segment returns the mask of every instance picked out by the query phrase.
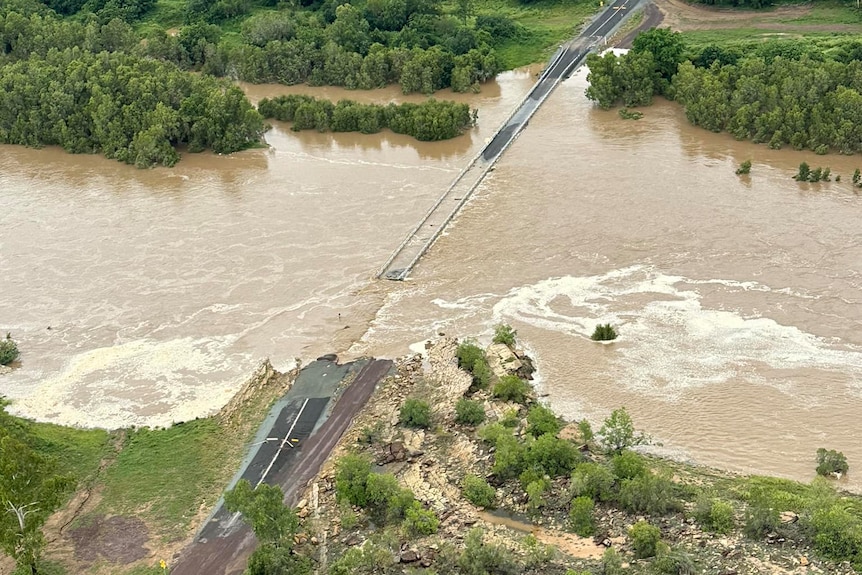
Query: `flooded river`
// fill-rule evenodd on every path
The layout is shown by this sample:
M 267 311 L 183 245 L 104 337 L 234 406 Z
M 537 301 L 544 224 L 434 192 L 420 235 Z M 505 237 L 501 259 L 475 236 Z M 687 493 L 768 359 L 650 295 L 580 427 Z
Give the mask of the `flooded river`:
M 21 367 L 0 379 L 0 391 L 16 400 L 16 410 L 41 418 L 86 425 L 164 424 L 208 413 L 222 405 L 258 360 L 268 355 L 280 369 L 330 351 L 402 356 L 410 344 L 440 332 L 489 336 L 495 322 L 512 323 L 539 361 L 542 390 L 565 415 L 599 421 L 612 409 L 625 404 L 638 425 L 663 443 L 662 451 L 718 466 L 809 479 L 814 451 L 821 446 L 843 450 L 851 463 L 850 487 L 859 488 L 851 468 L 862 463 L 862 235 L 859 230 L 862 202 L 848 180 L 862 159 L 771 150 L 691 127 L 674 104 L 656 103 L 639 122 L 595 109 L 584 98 L 585 79 L 579 74 L 560 86 L 509 150 L 458 219 L 404 283 L 373 282 L 373 273 L 532 85 L 530 73 L 510 73 L 466 100 L 480 109 L 480 127 L 460 139 L 426 145 L 398 135 L 293 133 L 279 125 L 267 135 L 272 148 L 223 157 L 188 155 L 176 168 L 141 171 L 96 157 L 69 156 L 59 151 L 0 147 L 0 272 L 3 278 L 0 326 L 12 331 L 24 353 Z M 799 184 L 790 178 L 803 159 L 844 175 L 845 183 Z M 304 89 L 319 95 L 383 101 L 399 97 L 393 90 L 370 93 Z M 622 337 L 608 346 L 587 339 L 597 322 L 616 324 Z M 283 92 L 284 87 L 247 87 L 252 99 Z M 754 161 L 750 177 L 736 177 L 734 168 L 746 158 Z

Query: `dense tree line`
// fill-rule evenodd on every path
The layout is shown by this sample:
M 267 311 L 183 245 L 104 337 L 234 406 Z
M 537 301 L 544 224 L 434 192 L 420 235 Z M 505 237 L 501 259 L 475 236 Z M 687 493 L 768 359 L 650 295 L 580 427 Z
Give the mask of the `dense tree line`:
M 62 51 L 52 50 L 44 57 L 38 55 L 4 64 L 0 70 L 0 142 L 32 146 L 57 145 L 72 153 L 102 153 L 107 157 L 144 167 L 160 164 L 170 166 L 179 160 L 176 146 L 185 145 L 192 152 L 210 149 L 223 154 L 246 148 L 259 142 L 264 130 L 263 121 L 239 88 L 213 78 L 191 75 L 168 63 L 145 59 L 123 53 L 94 53 L 73 48 Z
M 407 134 L 424 141 L 444 140 L 455 137 L 476 123 L 476 111 L 472 112 L 467 104 L 461 104 L 450 101 L 438 101 L 431 99 L 419 104 L 406 103 L 389 105 L 361 104 L 344 99 L 335 104 L 329 101 L 302 95 L 289 95 L 262 100 L 259 105 L 259 111 L 264 117 L 293 123 L 293 130 L 315 129 L 321 131 L 376 133 L 386 127 L 397 133 Z
M 738 50 L 708 47 L 684 60 L 682 50 L 668 48 L 668 44 L 681 42 L 681 38 L 658 31 L 650 31 L 637 38 L 647 37 L 650 42 L 642 42 L 640 51 L 636 39 L 633 51 L 621 57 L 592 55 L 588 58 L 590 86 L 585 94 L 605 109 L 621 103 L 627 106 L 648 104 L 655 93 L 666 93 L 685 107 L 687 119 L 694 124 L 716 132 L 728 131 L 738 139 L 748 139 L 777 148 L 787 145 L 822 153 L 834 150 L 847 154 L 862 152 L 862 61 L 845 57 L 855 46 L 829 54 L 784 42 L 768 43 L 744 57 Z M 672 81 L 662 89 L 669 73 Z M 679 54 L 678 62 L 673 62 L 675 54 Z
M 326 4 L 317 11 L 261 12 L 247 19 L 242 26 L 242 43 L 221 41 L 219 28 L 203 19 L 188 23 L 176 37 L 160 32 L 148 37 L 146 45 L 146 55 L 168 60 L 215 75 L 228 76 L 255 83 L 334 85 L 355 89 L 371 89 L 398 82 L 404 93 L 419 92 L 428 93 L 450 86 L 456 91 L 478 90 L 478 85 L 502 71 L 501 62 L 491 46 L 491 33 L 478 25 L 509 34 L 517 32 L 506 27 L 507 20 L 499 18 L 478 19 L 475 27 L 467 27 L 455 17 L 440 15 L 437 3 L 399 0 L 370 0 L 360 8 L 346 3 L 330 11 Z

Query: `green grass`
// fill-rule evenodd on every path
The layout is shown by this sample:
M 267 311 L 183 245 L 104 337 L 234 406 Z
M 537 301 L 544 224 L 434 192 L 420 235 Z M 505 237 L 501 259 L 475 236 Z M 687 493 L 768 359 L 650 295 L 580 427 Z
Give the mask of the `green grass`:
M 60 474 L 67 474 L 73 477 L 77 483 L 85 482 L 93 478 L 97 471 L 101 460 L 110 453 L 110 434 L 104 430 L 82 429 L 62 426 L 46 423 L 29 423 L 28 428 L 33 438 L 33 446 L 40 452 L 51 456 L 57 460 Z
M 781 32 L 774 30 L 751 28 L 738 28 L 734 29 L 721 29 L 690 31 L 682 32 L 688 47 L 695 48 L 713 44 L 720 45 L 728 45 L 737 44 L 742 45 L 773 40 L 782 40 L 798 42 L 802 40 L 820 45 L 829 45 L 856 38 L 856 34 L 840 34 L 825 32 Z
M 862 10 L 855 8 L 855 2 L 846 2 L 818 0 L 811 5 L 811 9 L 809 13 L 797 18 L 780 19 L 779 22 L 798 25 L 825 25 L 846 24 L 851 25 L 862 24 Z
M 527 4 L 514 0 L 475 0 L 475 14 L 494 14 L 507 16 L 524 27 L 522 33 L 517 37 L 495 46 L 506 68 L 510 69 L 546 60 L 556 49 L 559 44 L 573 37 L 579 30 L 587 19 L 600 10 L 599 0 L 541 0 Z
M 186 535 L 193 519 L 202 505 L 211 506 L 219 495 L 226 481 L 235 470 L 236 448 L 237 438 L 229 438 L 213 417 L 176 425 L 168 429 L 154 430 L 142 429 L 130 432 L 125 445 L 114 464 L 106 470 L 104 481 L 103 498 L 95 512 L 144 516 L 164 539 L 169 540 Z

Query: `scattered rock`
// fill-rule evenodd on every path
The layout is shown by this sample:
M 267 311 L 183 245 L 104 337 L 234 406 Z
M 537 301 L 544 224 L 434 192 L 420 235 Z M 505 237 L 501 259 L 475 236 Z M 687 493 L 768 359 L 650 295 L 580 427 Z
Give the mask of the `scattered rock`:
M 489 346 L 486 353 L 489 365 L 493 373 L 498 377 L 502 377 L 516 374 L 522 369 L 523 365 L 516 355 L 507 345 L 498 343 Z
M 414 550 L 405 550 L 400 555 L 400 561 L 403 563 L 411 563 L 419 561 L 420 557 L 418 553 Z
M 809 561 L 806 556 L 801 556 L 799 560 L 800 565 L 803 566 L 807 566 L 809 565 Z
M 780 512 L 780 519 L 782 523 L 794 523 L 798 521 L 799 517 L 795 512 L 790 511 Z

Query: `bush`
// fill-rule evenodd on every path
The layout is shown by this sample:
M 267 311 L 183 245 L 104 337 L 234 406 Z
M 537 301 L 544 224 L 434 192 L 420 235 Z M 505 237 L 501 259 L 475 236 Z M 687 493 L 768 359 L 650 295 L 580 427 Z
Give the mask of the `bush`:
M 859 517 L 850 512 L 841 502 L 836 502 L 815 511 L 810 520 L 810 526 L 814 534 L 813 540 L 815 548 L 825 556 L 836 561 L 848 561 L 858 568 L 862 563 L 862 522 Z
M 624 480 L 620 488 L 619 500 L 623 508 L 630 512 L 657 515 L 662 515 L 681 509 L 680 502 L 673 496 L 673 484 L 668 478 L 658 475 L 646 474 L 635 478 Z
M 491 371 L 483 350 L 479 347 L 469 342 L 460 343 L 456 353 L 459 367 L 471 373 L 473 377 L 473 387 L 477 389 L 483 389 L 487 387 L 491 377 Z
M 510 434 L 498 436 L 495 446 L 494 463 L 492 470 L 494 474 L 503 479 L 508 479 L 516 477 L 521 474 L 526 465 L 526 458 L 527 452 L 526 447 Z
M 506 428 L 514 428 L 518 426 L 520 422 L 519 412 L 518 409 L 511 409 L 507 410 L 503 417 L 498 421 L 502 426 Z
M 484 426 L 478 430 L 479 437 L 484 441 L 495 446 L 498 440 L 501 436 L 512 436 L 512 431 L 500 423 L 496 422 Z
M 415 501 L 406 509 L 404 523 L 404 527 L 408 534 L 413 535 L 431 535 L 436 533 L 439 526 L 439 520 L 434 512 L 431 510 L 424 509 L 419 501 Z
M 761 539 L 768 533 L 773 531 L 779 526 L 780 522 L 779 512 L 775 509 L 759 506 L 751 506 L 746 510 L 743 531 L 745 535 L 753 539 Z
M 594 501 L 589 497 L 582 496 L 572 499 L 569 515 L 569 524 L 572 530 L 578 535 L 582 537 L 588 537 L 595 534 L 595 523 L 593 515 L 594 511 Z
M 751 167 L 751 160 L 746 160 L 737 168 L 736 173 L 738 175 L 746 175 L 750 173 Z
M 578 428 L 581 435 L 582 440 L 585 444 L 591 442 L 594 437 L 594 433 L 592 429 L 591 425 L 589 421 L 583 418 L 578 424 Z
M 590 462 L 586 462 L 578 465 L 572 474 L 571 487 L 572 495 L 576 497 L 586 496 L 598 501 L 610 501 L 614 497 L 613 488 L 615 480 L 614 476 L 608 468 L 599 464 Z
M 602 557 L 602 571 L 603 575 L 623 575 L 624 571 L 622 558 L 619 552 L 615 548 L 611 547 L 605 551 Z
M 706 530 L 721 534 L 726 534 L 732 531 L 735 527 L 733 507 L 727 502 L 703 496 L 696 501 L 694 513 L 695 518 Z
M 631 418 L 624 407 L 613 411 L 609 417 L 605 419 L 599 432 L 605 449 L 610 453 L 622 453 L 623 450 L 640 445 L 649 443 L 649 438 L 643 434 L 636 432 Z
M 480 424 L 484 421 L 486 416 L 482 404 L 478 401 L 471 400 L 464 398 L 460 398 L 456 405 L 456 413 L 455 422 L 462 425 L 476 426 Z
M 661 533 L 659 529 L 645 521 L 639 521 L 629 529 L 629 535 L 631 539 L 636 558 L 641 559 L 655 556 L 656 552 L 656 546 L 661 538 Z
M 598 324 L 590 338 L 595 341 L 608 341 L 616 339 L 618 334 L 611 324 L 607 323 L 608 324 Z
M 491 544 L 483 542 L 483 531 L 479 528 L 474 528 L 467 535 L 464 549 L 458 561 L 458 565 L 463 575 L 487 575 L 491 572 L 495 575 L 514 575 L 520 571 L 510 552 L 498 544 Z
M 611 467 L 615 476 L 620 480 L 631 479 L 644 475 L 649 472 L 644 458 L 638 454 L 627 450 L 614 456 L 611 460 Z
M 696 568 L 691 556 L 684 552 L 677 550 L 668 549 L 665 551 L 659 552 L 653 564 L 656 570 L 660 573 L 668 575 L 694 575 Z
M 366 488 L 367 500 L 366 507 L 376 522 L 381 523 L 391 523 L 400 522 L 406 515 L 407 510 L 416 502 L 413 493 L 409 489 L 401 488 L 396 478 L 391 473 L 379 474 L 373 473 L 368 477 Z
M 419 399 L 411 398 L 406 400 L 400 411 L 399 418 L 400 423 L 408 427 L 421 428 L 429 428 L 431 423 L 431 411 L 428 403 Z
M 546 407 L 541 405 L 536 405 L 530 408 L 527 418 L 528 425 L 527 430 L 533 437 L 538 437 L 547 434 L 557 435 L 563 427 L 562 422 L 553 411 Z
M 336 493 L 339 501 L 346 501 L 353 505 L 365 507 L 368 501 L 367 496 L 367 485 L 368 479 L 371 474 L 371 462 L 366 458 L 358 455 L 348 454 L 341 458 L 336 465 Z
M 495 333 L 493 339 L 493 343 L 500 344 L 504 344 L 510 347 L 510 348 L 514 346 L 517 333 L 512 327 L 501 323 L 495 327 Z
M 524 462 L 528 468 L 539 470 L 553 478 L 569 474 L 581 460 L 581 454 L 573 444 L 567 440 L 560 439 L 550 434 L 545 434 L 527 445 Z
M 479 477 L 474 475 L 468 475 L 463 479 L 462 490 L 463 497 L 476 506 L 486 508 L 494 508 L 496 495 L 494 488 L 489 485 L 486 481 Z
M 525 381 L 514 375 L 509 375 L 501 378 L 499 382 L 494 386 L 492 392 L 494 396 L 505 401 L 510 401 L 520 403 L 525 402 L 530 390 L 529 386 Z
M 11 338 L 11 334 L 7 332 L 5 339 L 0 340 L 0 365 L 7 365 L 14 361 L 19 355 L 19 351 L 16 342 Z
M 827 450 L 820 447 L 817 451 L 817 466 L 816 471 L 818 475 L 825 476 L 834 475 L 839 476 L 847 472 L 849 467 L 847 460 L 843 453 L 833 450 Z
M 544 496 L 551 484 L 543 477 L 529 482 L 528 483 L 525 489 L 527 496 L 529 511 L 536 512 L 542 507 L 546 505 L 546 500 Z

